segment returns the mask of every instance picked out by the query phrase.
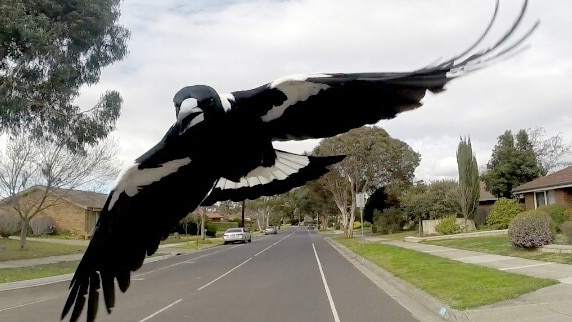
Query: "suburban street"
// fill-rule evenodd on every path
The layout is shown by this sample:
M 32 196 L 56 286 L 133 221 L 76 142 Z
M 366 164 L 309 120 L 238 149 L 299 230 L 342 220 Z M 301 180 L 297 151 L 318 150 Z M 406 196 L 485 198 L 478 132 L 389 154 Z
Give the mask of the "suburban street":
M 278 234 L 254 238 L 252 243 L 220 246 L 147 264 L 133 274 L 131 286 L 126 294 L 118 293 L 116 297 L 116 307 L 111 315 L 107 315 L 101 298 L 97 321 L 332 321 L 416 321 L 412 315 L 368 279 L 324 240 L 324 236 L 304 227 L 280 230 Z M 67 282 L 0 292 L 0 321 L 58 321 L 67 293 Z

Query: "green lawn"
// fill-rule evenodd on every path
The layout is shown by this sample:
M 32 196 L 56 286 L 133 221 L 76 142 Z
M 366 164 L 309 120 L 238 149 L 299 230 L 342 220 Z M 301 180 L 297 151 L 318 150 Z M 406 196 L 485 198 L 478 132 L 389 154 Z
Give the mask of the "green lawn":
M 0 261 L 37 258 L 52 256 L 74 254 L 82 254 L 85 250 L 86 246 L 78 246 L 44 242 L 38 242 L 26 241 L 26 250 L 19 250 L 19 240 L 0 239 Z
M 555 280 L 535 278 L 459 262 L 419 252 L 384 244 L 367 242 L 363 243 L 359 238 L 348 239 L 340 238 L 333 239 L 354 252 L 366 258 L 396 276 L 423 290 L 454 308 L 460 310 L 472 308 L 494 303 L 504 300 L 514 298 L 526 293 L 557 283 Z
M 0 283 L 3 283 L 19 281 L 59 275 L 73 273 L 78 265 L 79 261 L 73 261 L 71 262 L 63 262 L 52 264 L 39 265 L 31 267 L 0 269 Z
M 432 241 L 425 241 L 424 243 L 461 249 L 490 253 L 494 254 L 518 257 L 529 259 L 553 262 L 567 264 L 572 264 L 572 256 L 569 254 L 546 253 L 535 250 L 528 250 L 514 247 L 509 244 L 508 240 L 508 236 L 503 236 L 475 237 L 468 238 L 444 240 Z

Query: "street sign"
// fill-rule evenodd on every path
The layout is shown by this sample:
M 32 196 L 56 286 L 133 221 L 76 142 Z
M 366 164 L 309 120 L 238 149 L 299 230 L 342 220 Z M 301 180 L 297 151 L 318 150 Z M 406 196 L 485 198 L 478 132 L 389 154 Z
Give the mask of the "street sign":
M 364 208 L 365 206 L 365 194 L 363 193 L 360 193 L 356 194 L 356 206 L 360 208 Z

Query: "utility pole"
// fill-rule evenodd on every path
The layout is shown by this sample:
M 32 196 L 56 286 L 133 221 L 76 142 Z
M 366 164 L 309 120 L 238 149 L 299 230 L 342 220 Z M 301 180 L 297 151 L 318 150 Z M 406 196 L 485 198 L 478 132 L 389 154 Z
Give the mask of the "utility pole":
M 365 206 L 365 194 L 363 193 L 359 193 L 357 194 L 356 195 L 356 206 L 360 208 L 361 222 L 361 232 L 362 242 L 364 238 L 364 229 L 363 214 L 363 210 Z
M 241 217 L 242 221 L 241 222 L 242 224 L 242 228 L 246 227 L 245 226 L 245 200 L 242 201 L 241 213 Z

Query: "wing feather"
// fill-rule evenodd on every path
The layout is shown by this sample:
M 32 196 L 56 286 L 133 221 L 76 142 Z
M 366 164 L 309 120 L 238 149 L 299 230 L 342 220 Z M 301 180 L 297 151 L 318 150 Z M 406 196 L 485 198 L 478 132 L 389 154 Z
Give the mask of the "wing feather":
M 319 157 L 298 155 L 282 151 L 276 150 L 277 158 L 274 165 L 269 167 L 260 166 L 254 170 L 245 177 L 241 178 L 240 183 L 235 183 L 225 178 L 221 178 L 218 183 L 208 196 L 202 203 L 203 206 L 209 206 L 216 202 L 225 200 L 240 201 L 247 199 L 255 199 L 261 196 L 270 196 L 286 192 L 307 182 L 318 178 L 328 172 L 327 166 L 341 161 L 345 156 L 337 156 Z M 259 178 L 253 181 L 252 178 Z
M 489 35 L 496 25 L 499 5 L 497 0 L 493 14 L 484 31 L 471 46 L 452 58 L 409 72 L 373 73 L 327 73 L 311 75 L 295 75 L 284 77 L 252 90 L 233 92 L 232 109 L 243 109 L 245 113 L 260 117 L 274 140 L 298 140 L 333 136 L 367 124 L 374 124 L 383 119 L 390 119 L 402 112 L 414 109 L 422 105 L 421 101 L 427 91 L 437 93 L 443 91 L 447 83 L 453 79 L 482 68 L 510 54 L 517 53 L 523 48 L 523 44 L 539 25 L 537 20 L 530 28 L 519 35 L 519 28 L 523 23 L 528 4 L 525 0 L 514 21 L 491 46 L 482 48 L 482 42 Z

